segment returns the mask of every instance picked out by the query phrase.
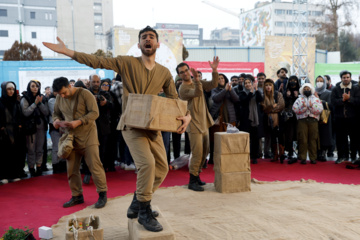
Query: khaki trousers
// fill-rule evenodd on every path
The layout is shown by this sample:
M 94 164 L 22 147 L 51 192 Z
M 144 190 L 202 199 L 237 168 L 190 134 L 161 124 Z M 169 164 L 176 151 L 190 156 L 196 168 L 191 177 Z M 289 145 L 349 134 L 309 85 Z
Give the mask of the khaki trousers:
M 206 158 L 209 153 L 209 145 L 210 147 L 209 138 L 209 132 L 207 131 L 203 133 L 189 133 L 189 137 L 192 155 L 189 168 L 189 173 L 195 176 L 198 176 L 201 171 L 201 169 L 205 162 Z
M 299 160 L 306 160 L 307 156 L 307 152 L 309 152 L 309 157 L 311 161 L 312 161 L 316 160 L 317 156 L 318 144 L 318 120 L 314 118 L 309 117 L 307 118 L 298 120 L 297 130 L 298 152 L 298 156 Z
M 106 177 L 104 169 L 99 156 L 99 149 L 98 145 L 93 145 L 87 147 L 83 149 L 74 149 L 67 160 L 67 168 L 68 180 L 71 191 L 73 196 L 77 196 L 81 195 L 83 191 L 82 186 L 82 180 L 80 170 L 80 166 L 82 157 L 84 156 L 85 161 L 91 173 L 98 192 L 102 192 L 107 191 Z
M 143 202 L 149 201 L 152 199 L 152 195 L 164 180 L 168 172 L 168 168 L 167 157 L 162 136 L 160 131 L 153 131 L 138 129 L 126 129 L 122 131 L 124 139 L 129 149 L 137 169 L 138 169 L 137 178 L 137 188 L 136 192 L 138 201 Z

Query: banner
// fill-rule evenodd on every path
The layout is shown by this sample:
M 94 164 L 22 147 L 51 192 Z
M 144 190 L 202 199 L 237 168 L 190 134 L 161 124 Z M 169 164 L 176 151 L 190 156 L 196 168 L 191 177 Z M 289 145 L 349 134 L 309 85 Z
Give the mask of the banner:
M 222 73 L 228 77 L 229 81 L 231 77 L 235 75 L 238 76 L 242 73 L 249 74 L 253 75 L 256 79 L 256 75 L 260 72 L 264 72 L 264 63 L 260 62 L 220 62 L 217 70 L 218 70 L 219 73 Z M 202 72 L 203 79 L 211 80 L 212 76 L 212 70 L 208 62 L 188 61 L 184 61 L 190 66 L 188 67 L 193 68 L 198 71 Z
M 340 76 L 341 75 L 339 75 L 341 71 L 346 70 L 352 73 L 352 80 L 359 81 L 360 81 L 359 77 L 360 75 L 360 63 L 345 63 L 331 64 L 319 63 L 315 65 L 315 77 L 322 75 L 320 76 L 328 75 L 330 76 L 332 85 L 336 85 L 336 83 L 341 81 Z

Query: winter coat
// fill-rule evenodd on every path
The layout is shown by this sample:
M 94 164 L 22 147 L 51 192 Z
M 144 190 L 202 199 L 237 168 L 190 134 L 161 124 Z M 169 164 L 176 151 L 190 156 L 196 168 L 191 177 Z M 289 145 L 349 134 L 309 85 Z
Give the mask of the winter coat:
M 229 124 L 230 123 L 236 122 L 236 116 L 234 104 L 235 103 L 239 101 L 239 98 L 233 89 L 230 91 L 226 91 L 225 88 L 220 88 L 218 87 L 211 90 L 211 97 L 213 101 L 213 103 L 210 109 L 210 113 L 214 121 L 217 119 L 220 113 L 220 109 L 223 103 L 225 103 L 223 106 L 227 108 Z
M 295 113 L 298 120 L 310 117 L 314 118 L 318 120 L 320 119 L 320 115 L 323 110 L 323 106 L 321 100 L 314 95 L 315 91 L 315 89 L 309 83 L 305 83 L 301 88 L 300 90 L 300 94 L 301 94 L 295 102 L 292 108 Z M 307 98 L 304 94 L 304 87 L 307 87 L 306 86 L 310 87 L 311 91 L 311 95 Z M 312 105 L 311 107 L 309 106 Z

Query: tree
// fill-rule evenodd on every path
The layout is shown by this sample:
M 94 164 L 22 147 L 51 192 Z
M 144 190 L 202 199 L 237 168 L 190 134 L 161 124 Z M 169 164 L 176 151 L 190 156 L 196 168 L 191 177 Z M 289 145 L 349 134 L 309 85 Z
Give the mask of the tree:
M 28 42 L 22 43 L 17 42 L 19 41 L 15 41 L 11 48 L 4 53 L 3 61 L 32 61 L 43 60 L 40 49 Z
M 352 34 L 344 31 L 341 31 L 339 38 L 340 45 L 341 59 L 342 62 L 346 62 L 355 61 L 359 59 L 357 55 L 357 50 L 354 38 L 356 37 Z
M 333 40 L 329 46 L 328 51 L 340 51 L 339 34 L 339 29 L 343 27 L 347 27 L 352 26 L 356 19 L 351 19 L 354 17 L 354 13 L 359 7 L 359 0 L 318 0 L 318 5 L 324 6 L 325 20 L 315 20 L 314 23 L 319 26 L 319 35 L 323 35 L 326 38 L 332 38 Z M 341 11 L 343 18 L 339 18 L 340 11 Z
M 102 50 L 100 49 L 99 48 L 96 52 L 91 54 L 92 55 L 103 57 L 111 57 L 113 56 L 112 52 L 108 51 L 106 53 Z

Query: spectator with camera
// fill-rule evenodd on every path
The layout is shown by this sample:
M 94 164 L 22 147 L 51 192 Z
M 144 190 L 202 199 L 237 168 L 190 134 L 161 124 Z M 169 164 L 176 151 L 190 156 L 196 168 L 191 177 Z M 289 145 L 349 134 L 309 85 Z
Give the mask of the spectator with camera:
M 92 74 L 89 78 L 90 82 L 90 86 L 89 90 L 94 96 L 98 105 L 99 109 L 99 116 L 96 120 L 96 124 L 98 133 L 98 138 L 100 143 L 99 150 L 100 155 L 100 159 L 103 164 L 105 171 L 111 167 L 111 159 L 106 159 L 106 148 L 108 141 L 109 136 L 111 132 L 111 112 L 113 105 L 110 94 L 100 88 L 101 82 L 100 76 L 96 74 Z

